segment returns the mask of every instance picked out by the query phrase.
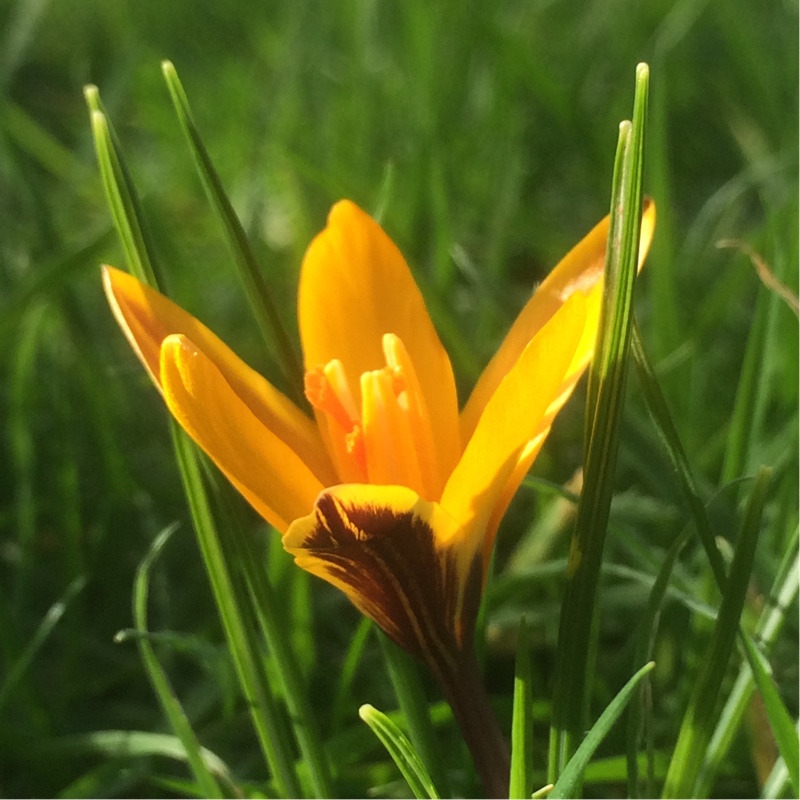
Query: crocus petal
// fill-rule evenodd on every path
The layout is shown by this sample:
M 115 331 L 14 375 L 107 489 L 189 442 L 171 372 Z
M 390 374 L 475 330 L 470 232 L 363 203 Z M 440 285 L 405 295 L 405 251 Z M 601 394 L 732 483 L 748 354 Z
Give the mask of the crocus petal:
M 209 456 L 239 491 L 263 517 L 280 531 L 285 531 L 293 520 L 308 513 L 323 485 L 299 455 L 257 417 L 231 386 L 213 361 L 194 343 L 181 334 L 166 337 L 161 349 L 159 377 L 165 401 L 174 417 Z
M 335 474 L 317 429 L 312 420 L 260 375 L 249 367 L 226 345 L 202 323 L 160 293 L 148 287 L 129 274 L 111 267 L 103 267 L 103 283 L 109 303 L 120 326 L 157 387 L 162 390 L 160 375 L 160 355 L 162 342 L 171 334 L 182 334 L 192 341 L 216 366 L 239 398 L 260 421 L 305 461 L 323 483 L 335 483 Z
M 560 394 L 563 381 L 582 335 L 586 317 L 584 296 L 578 292 L 568 298 L 528 344 L 487 403 L 461 458 L 446 486 L 441 501 L 442 507 L 463 525 L 459 533 L 463 557 L 469 559 L 484 544 L 484 532 L 494 509 L 528 444 L 546 433 L 551 421 L 547 410 Z
M 581 339 L 559 390 L 547 409 L 534 438 L 525 445 L 513 470 L 497 499 L 486 526 L 484 537 L 484 561 L 488 563 L 497 530 L 509 504 L 549 435 L 551 425 L 555 417 L 569 398 L 588 361 L 591 357 L 597 330 L 597 319 L 600 309 L 593 303 L 591 294 L 586 303 L 587 309 L 587 317 Z M 593 334 L 591 340 L 587 344 L 587 331 Z
M 602 282 L 610 218 L 606 217 L 580 242 L 567 254 L 537 289 L 517 318 L 502 344 L 482 374 L 462 412 L 461 431 L 464 442 L 471 436 L 486 404 L 505 374 L 509 371 L 527 344 L 536 333 L 553 315 L 569 296 L 578 291 L 587 296 L 587 315 L 590 321 L 598 317 L 602 296 Z M 651 244 L 655 223 L 655 204 L 648 198 L 643 211 L 639 256 L 640 269 Z M 590 360 L 596 335 L 597 326 L 596 321 L 594 325 L 588 324 L 571 369 L 580 372 Z
M 550 431 L 549 425 L 524 447 L 512 472 L 498 496 L 487 521 L 483 537 L 483 563 L 488 564 L 490 559 L 496 535 L 500 524 L 510 503 L 541 449 Z
M 349 201 L 341 201 L 331 209 L 327 226 L 311 243 L 303 260 L 298 297 L 298 318 L 306 369 L 311 370 L 341 358 L 352 392 L 358 392 L 361 374 L 385 366 L 382 344 L 384 334 L 394 334 L 402 340 L 414 366 L 436 435 L 438 463 L 444 475 L 450 472 L 458 457 L 460 446 L 456 388 L 449 358 L 434 329 L 421 294 L 402 255 L 392 241 L 372 218 Z
M 481 575 L 479 562 L 474 560 L 471 571 L 458 569 L 454 552 L 439 545 L 442 540 L 455 541 L 458 523 L 437 504 L 425 500 L 408 487 L 347 484 L 325 490 L 319 497 L 311 514 L 294 522 L 282 539 L 285 549 L 294 555 L 297 565 L 341 589 L 362 612 L 377 622 L 393 640 L 433 666 L 451 658 L 470 639 L 480 597 Z

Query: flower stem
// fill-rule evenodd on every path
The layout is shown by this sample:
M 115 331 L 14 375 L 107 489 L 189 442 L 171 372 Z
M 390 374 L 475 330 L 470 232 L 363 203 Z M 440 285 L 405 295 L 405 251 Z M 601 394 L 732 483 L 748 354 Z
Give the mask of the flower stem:
M 508 744 L 501 730 L 483 683 L 474 653 L 470 650 L 461 654 L 455 673 L 440 678 L 443 690 L 461 730 L 488 798 L 507 798 L 509 794 L 510 756 Z

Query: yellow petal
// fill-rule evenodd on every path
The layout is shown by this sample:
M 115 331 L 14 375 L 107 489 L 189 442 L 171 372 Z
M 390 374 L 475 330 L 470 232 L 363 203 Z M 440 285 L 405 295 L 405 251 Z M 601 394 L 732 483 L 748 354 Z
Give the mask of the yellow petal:
M 160 382 L 166 403 L 178 422 L 211 458 L 238 490 L 268 522 L 283 532 L 293 520 L 308 513 L 323 486 L 299 455 L 257 417 L 228 383 L 224 375 L 197 345 L 181 334 L 166 337 L 161 349 Z
M 483 537 L 483 563 L 488 565 L 493 548 L 496 535 L 501 521 L 510 503 L 542 447 L 550 431 L 549 425 L 541 431 L 524 447 L 512 472 L 498 496 L 487 522 Z
M 457 524 L 438 504 L 426 501 L 408 487 L 347 484 L 325 490 L 319 497 L 311 514 L 294 522 L 283 538 L 284 548 L 294 555 L 298 565 L 342 590 L 362 612 L 377 622 L 393 640 L 432 666 L 451 658 L 471 637 L 481 591 L 480 563 L 476 560 L 465 570 L 458 569 L 454 552 L 440 546 L 440 540 L 455 540 Z
M 349 385 L 357 392 L 362 373 L 383 368 L 385 364 L 382 342 L 384 334 L 395 334 L 403 341 L 414 367 L 436 435 L 438 462 L 445 475 L 453 467 L 460 451 L 456 388 L 449 358 L 436 333 L 419 290 L 402 255 L 392 241 L 372 218 L 349 201 L 341 201 L 331 209 L 327 226 L 311 243 L 303 260 L 298 297 L 298 317 L 306 369 L 311 370 L 339 358 L 345 367 Z
M 546 433 L 552 419 L 548 412 L 561 393 L 565 375 L 583 333 L 586 317 L 584 296 L 579 292 L 568 298 L 528 344 L 487 403 L 461 458 L 446 486 L 441 501 L 442 507 L 462 524 L 460 546 L 466 558 L 471 558 L 481 547 L 489 520 L 529 443 Z
M 534 439 L 529 442 L 522 451 L 515 467 L 498 497 L 487 524 L 484 537 L 484 560 L 488 563 L 497 530 L 508 506 L 543 445 L 550 431 L 550 427 L 555 417 L 569 398 L 592 355 L 597 331 L 599 311 L 599 303 L 594 302 L 594 294 L 603 288 L 599 286 L 590 293 L 586 303 L 587 309 L 587 317 L 582 336 L 557 395 L 549 405 Z
M 586 320 L 583 333 L 559 392 L 548 408 L 542 424 L 547 426 L 525 448 L 517 464 L 498 498 L 487 524 L 484 540 L 484 560 L 490 556 L 498 526 L 509 504 L 549 434 L 550 424 L 568 399 L 593 355 L 597 334 L 602 301 L 603 280 L 596 281 L 592 287 L 590 270 L 581 274 L 578 268 L 579 260 L 569 261 L 569 256 L 562 263 L 565 270 L 557 276 L 564 287 L 570 287 L 570 281 L 584 282 L 590 287 L 586 293 Z M 655 205 L 648 199 L 643 215 L 639 262 L 641 268 L 653 235 L 655 219 Z M 607 236 L 607 220 L 603 220 L 603 235 Z M 554 274 L 561 270 L 561 265 L 554 270 Z M 570 277 L 569 269 L 573 270 Z
M 517 318 L 502 344 L 484 371 L 474 389 L 462 413 L 461 432 L 464 442 L 471 436 L 486 404 L 505 374 L 509 371 L 529 341 L 576 290 L 587 295 L 587 314 L 589 321 L 571 369 L 579 372 L 589 363 L 594 345 L 602 293 L 602 282 L 610 217 L 606 217 L 580 242 L 568 253 L 540 285 Z M 639 268 L 643 263 L 651 244 L 655 223 L 655 203 L 647 199 L 643 213 L 639 257 Z
M 103 267 L 103 282 L 107 297 L 117 321 L 157 387 L 161 390 L 160 371 L 160 354 L 162 342 L 171 334 L 182 334 L 192 341 L 216 366 L 239 398 L 259 420 L 306 462 L 323 483 L 336 483 L 336 477 L 314 422 L 260 375 L 249 367 L 226 345 L 202 323 L 164 296 L 143 284 L 129 274 L 111 267 Z

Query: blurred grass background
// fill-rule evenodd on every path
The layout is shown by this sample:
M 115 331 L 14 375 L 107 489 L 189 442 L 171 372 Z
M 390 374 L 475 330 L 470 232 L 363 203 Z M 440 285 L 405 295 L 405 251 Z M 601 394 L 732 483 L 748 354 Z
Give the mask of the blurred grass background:
M 798 347 L 796 315 L 761 284 L 745 254 L 714 247 L 720 238 L 745 240 L 796 294 L 798 254 L 797 4 L 713 0 L 572 2 L 373 0 L 119 3 L 2 0 L 0 15 L 0 793 L 9 796 L 149 796 L 175 792 L 186 769 L 155 753 L 156 741 L 138 733 L 122 744 L 83 735 L 99 731 L 165 732 L 165 725 L 133 644 L 114 644 L 113 634 L 131 624 L 130 595 L 135 568 L 160 529 L 187 517 L 160 402 L 112 321 L 100 289 L 98 263 L 122 264 L 96 168 L 82 86 L 97 83 L 122 141 L 171 281 L 171 294 L 258 367 L 270 370 L 228 262 L 230 258 L 177 127 L 158 64 L 163 57 L 175 61 L 207 144 L 293 331 L 296 278 L 303 251 L 334 200 L 347 196 L 381 216 L 417 275 L 463 387 L 470 386 L 537 280 L 607 211 L 618 122 L 630 113 L 634 66 L 641 59 L 652 65 L 652 94 L 645 188 L 658 202 L 657 240 L 639 287 L 636 313 L 718 532 L 732 537 L 747 481 L 761 463 L 773 465 L 775 477 L 753 579 L 751 613 L 755 614 L 797 529 Z M 664 552 L 688 520 L 662 448 L 631 380 L 603 587 L 597 701 L 601 708 L 631 673 L 632 629 Z M 236 687 L 191 529 L 184 524 L 161 558 L 151 591 L 151 626 L 174 634 L 158 651 L 203 743 L 225 759 L 247 794 L 263 790 L 264 772 Z M 267 568 L 282 591 L 326 735 L 339 757 L 341 794 L 402 791 L 395 772 L 355 713 L 360 703 L 394 706 L 373 640 L 357 665 L 355 687 L 342 680 L 341 666 L 359 623 L 356 613 L 332 590 L 299 579 L 274 539 L 265 541 Z M 568 528 L 565 504 L 532 485 L 517 498 L 498 539 L 498 581 L 489 598 L 489 681 L 501 707 L 510 705 L 513 635 L 521 609 L 532 623 L 543 768 L 547 711 Z M 675 600 L 665 607 L 656 649 L 655 732 L 657 751 L 670 753 L 707 624 Z M 756 796 L 770 752 L 755 715 L 736 742 L 713 790 L 718 796 Z M 582 407 L 577 397 L 560 420 L 534 473 L 558 483 L 570 480 L 582 453 Z M 795 609 L 772 656 L 775 676 L 793 715 L 797 715 L 797 615 Z M 704 603 L 714 599 L 707 563 L 693 541 L 676 570 L 677 585 Z M 606 776 L 588 784 L 590 794 L 612 796 L 624 790 L 624 771 L 610 760 Z M 446 727 L 446 745 L 463 761 L 457 735 Z M 624 746 L 611 738 L 602 756 L 620 755 Z

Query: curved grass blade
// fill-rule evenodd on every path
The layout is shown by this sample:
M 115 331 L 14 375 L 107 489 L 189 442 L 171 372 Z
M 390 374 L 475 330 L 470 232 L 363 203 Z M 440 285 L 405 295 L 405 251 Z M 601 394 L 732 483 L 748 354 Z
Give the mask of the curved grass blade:
M 786 766 L 795 796 L 800 796 L 800 741 L 795 722 L 793 722 L 779 694 L 771 675 L 771 668 L 766 658 L 755 645 L 749 636 L 743 636 L 742 640 L 752 672 L 755 683 L 764 701 L 764 707 L 777 744 Z
M 88 733 L 72 735 L 58 738 L 45 743 L 42 748 L 42 753 L 51 755 L 76 755 L 97 754 L 109 758 L 143 757 L 158 756 L 189 763 L 189 754 L 183 740 L 178 735 L 134 730 L 101 730 Z M 197 753 L 205 770 L 214 778 L 218 778 L 235 790 L 235 786 L 228 766 L 216 753 L 204 747 L 198 746 Z M 206 798 L 226 796 L 218 788 L 216 794 L 205 794 Z
M 520 589 L 537 581 L 551 579 L 563 574 L 569 561 L 562 557 L 534 567 L 529 567 L 510 576 L 504 576 L 496 581 L 489 589 L 486 600 L 488 607 L 493 610 L 501 607 L 504 600 L 513 599 Z M 655 581 L 653 575 L 623 564 L 607 562 L 601 565 L 600 575 L 642 585 L 643 589 L 652 590 Z M 667 595 L 689 610 L 707 619 L 714 620 L 717 615 L 717 608 L 699 600 L 687 591 L 672 583 L 668 583 L 666 590 Z
M 137 645 L 152 685 L 172 729 L 182 744 L 188 763 L 196 781 L 200 794 L 205 797 L 222 797 L 221 789 L 202 756 L 200 744 L 164 670 L 161 666 L 150 641 L 143 636 L 137 639 Z M 150 572 L 153 564 L 178 526 L 173 524 L 161 532 L 156 538 L 138 567 L 134 586 L 133 601 L 133 614 L 136 630 L 143 634 L 148 633 L 147 610 Z
M 788 791 L 789 787 L 789 773 L 786 765 L 783 759 L 779 757 L 776 761 L 772 770 L 762 789 L 760 797 L 765 798 L 778 798 L 789 797 Z
M 667 775 L 663 792 L 665 798 L 687 797 L 694 796 L 697 781 L 705 752 L 711 737 L 716 718 L 717 701 L 721 687 L 720 677 L 727 667 L 735 639 L 739 631 L 739 622 L 749 584 L 763 509 L 770 480 L 770 471 L 763 467 L 759 472 L 745 511 L 745 515 L 734 553 L 729 575 L 709 649 L 696 680 L 682 723 Z
M 705 507 L 697 489 L 687 457 L 657 380 L 644 348 L 639 331 L 635 328 L 632 348 L 638 377 L 652 418 L 668 453 L 717 583 L 721 589 L 726 585 L 725 569 Z M 732 741 L 752 692 L 752 681 L 743 669 L 720 717 L 714 736 L 706 741 L 704 764 L 699 767 L 696 788 L 706 795 L 715 772 Z M 759 668 L 754 662 L 753 654 L 745 643 L 746 635 L 739 629 L 740 638 L 752 672 Z M 780 587 L 782 596 L 787 591 L 793 595 L 797 592 L 796 579 L 789 583 L 776 581 L 776 587 Z M 773 634 L 780 623 L 774 614 L 771 623 Z M 787 552 L 788 559 L 796 550 L 796 533 L 795 540 Z M 790 563 L 785 559 L 779 578 Z
M 34 310 L 37 305 L 47 301 L 78 275 L 84 273 L 87 263 L 99 261 L 102 253 L 106 252 L 113 241 L 114 233 L 110 227 L 97 235 L 79 249 L 65 255 L 61 253 L 55 260 L 43 260 L 15 289 L 13 295 L 3 298 L 2 314 L 0 314 L 0 354 L 4 354 L 14 341 L 16 333 L 27 327 L 24 316 Z
M 560 618 L 557 654 L 557 674 L 553 700 L 553 721 L 551 726 L 548 778 L 553 783 L 566 766 L 584 730 L 588 714 L 589 688 L 592 682 L 597 627 L 594 623 L 597 590 L 612 493 L 619 431 L 623 409 L 642 209 L 642 172 L 649 73 L 646 64 L 637 66 L 633 122 L 621 123 L 613 180 L 609 242 L 605 271 L 603 303 L 596 351 L 590 369 L 587 397 L 585 472 L 583 489 L 570 549 L 567 585 Z
M 761 291 L 758 295 L 750 326 L 730 420 L 722 471 L 722 481 L 730 482 L 752 467 L 752 451 L 769 407 L 771 387 L 769 381 L 764 380 L 765 359 L 769 359 L 770 346 L 777 350 L 781 345 L 777 342 L 770 342 L 770 333 L 775 330 L 774 317 L 779 312 L 780 302 L 779 297 L 768 291 Z
M 705 551 L 717 583 L 721 589 L 725 584 L 726 578 L 724 563 L 715 541 L 715 536 L 703 501 L 697 488 L 688 459 L 653 368 L 646 353 L 638 325 L 634 322 L 631 350 L 638 380 L 651 418 L 670 458 L 681 489 L 694 521 L 702 545 Z
M 579 790 L 584 770 L 594 752 L 606 736 L 632 697 L 640 682 L 655 666 L 655 662 L 649 662 L 634 674 L 606 708 L 592 727 L 562 772 L 548 798 L 563 798 L 574 797 Z
M 658 619 L 663 602 L 666 595 L 673 568 L 681 551 L 688 541 L 690 534 L 686 529 L 676 538 L 665 557 L 649 595 L 646 610 L 641 622 L 636 644 L 634 664 L 651 660 L 658 626 Z M 648 697 L 649 679 L 641 683 L 637 699 L 630 706 L 627 723 L 627 760 L 628 798 L 640 797 L 639 776 L 639 752 L 643 732 L 649 728 Z M 655 797 L 654 776 L 654 763 L 652 747 L 648 746 L 647 753 L 648 772 L 645 797 Z
M 509 798 L 530 798 L 533 785 L 533 706 L 530 653 L 528 645 L 528 630 L 524 615 L 520 620 L 516 656 L 511 741 L 511 765 L 509 791 Z
M 740 730 L 743 718 L 755 688 L 752 671 L 749 666 L 743 664 L 729 694 L 706 752 L 698 783 L 698 796 L 708 796 L 714 778 L 735 737 Z M 787 548 L 769 595 L 771 602 L 763 609 L 755 628 L 754 635 L 764 653 L 768 655 L 784 624 L 787 612 L 794 602 L 800 588 L 800 557 L 797 550 L 798 540 L 798 529 L 796 528 Z
M 422 762 L 431 773 L 435 784 L 445 791 L 447 786 L 446 779 L 442 766 L 443 762 L 433 728 L 427 702 L 416 663 L 409 654 L 396 645 L 381 631 L 377 631 L 383 655 L 397 699 L 409 730 L 411 738 Z
M 180 124 L 193 155 L 204 188 L 214 209 L 222 224 L 234 255 L 238 273 L 268 352 L 273 353 L 273 345 L 277 348 L 277 362 L 296 402 L 304 404 L 303 376 L 304 372 L 301 362 L 274 304 L 241 224 L 224 189 L 220 178 L 196 127 L 186 95 L 173 64 L 169 61 L 163 61 L 162 71 Z
M 72 601 L 82 590 L 86 583 L 85 578 L 79 577 L 72 581 L 60 599 L 49 608 L 30 640 L 18 657 L 10 667 L 0 685 L 0 710 L 4 706 L 14 689 L 30 667 L 39 651 L 61 619 Z
M 440 797 L 421 759 L 402 730 L 385 715 L 369 704 L 360 706 L 359 716 L 370 727 L 381 742 L 400 770 L 416 798 L 436 798 Z

